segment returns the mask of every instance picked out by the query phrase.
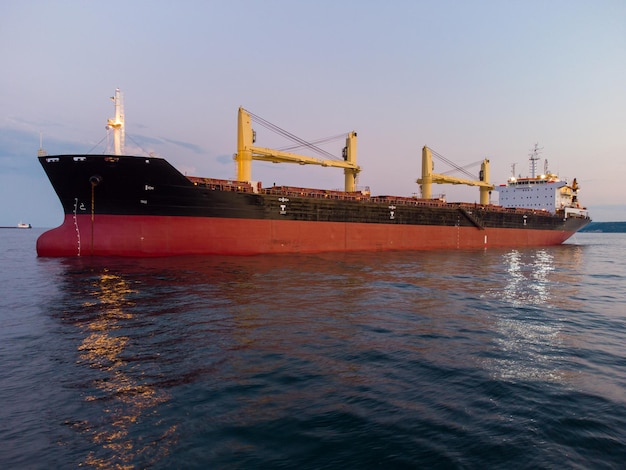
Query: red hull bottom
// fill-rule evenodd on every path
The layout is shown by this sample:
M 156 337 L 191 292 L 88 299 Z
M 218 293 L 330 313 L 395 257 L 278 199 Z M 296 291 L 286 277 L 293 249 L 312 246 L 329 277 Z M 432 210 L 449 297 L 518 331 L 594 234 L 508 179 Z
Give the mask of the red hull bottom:
M 224 218 L 198 218 L 190 217 L 97 215 L 92 223 L 90 215 L 66 215 L 63 225 L 41 235 L 37 241 L 37 254 L 44 257 L 89 256 L 119 256 L 136 257 L 169 256 L 196 254 L 203 255 L 247 255 L 269 253 L 289 253 L 445 249 L 464 249 L 494 247 L 518 247 L 562 244 L 574 231 L 492 228 L 481 230 L 474 227 L 374 224 L 331 222 L 310 222 Z

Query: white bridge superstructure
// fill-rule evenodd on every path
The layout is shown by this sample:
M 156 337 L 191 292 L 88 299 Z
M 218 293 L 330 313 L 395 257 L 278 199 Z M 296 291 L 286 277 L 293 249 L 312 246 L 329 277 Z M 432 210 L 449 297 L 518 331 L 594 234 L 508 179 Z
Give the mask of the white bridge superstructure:
M 563 211 L 566 217 L 570 214 L 575 214 L 583 216 L 588 216 L 586 208 L 580 206 L 578 202 L 578 193 L 579 187 L 575 178 L 570 185 L 547 169 L 547 160 L 545 161 L 543 174 L 535 176 L 536 160 L 538 160 L 539 147 L 535 146 L 530 156 L 531 168 L 531 176 L 525 178 L 517 177 L 513 174 L 506 183 L 496 188 L 499 193 L 499 205 L 508 208 L 520 208 L 531 209 L 553 213 Z

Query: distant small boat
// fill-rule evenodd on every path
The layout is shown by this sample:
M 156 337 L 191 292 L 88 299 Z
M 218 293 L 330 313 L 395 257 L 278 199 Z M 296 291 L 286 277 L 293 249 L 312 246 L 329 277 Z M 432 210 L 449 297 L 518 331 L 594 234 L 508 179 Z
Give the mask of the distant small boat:
M 17 224 L 17 228 L 24 229 L 28 229 L 32 228 L 31 224 L 27 223 L 25 223 L 21 222 Z

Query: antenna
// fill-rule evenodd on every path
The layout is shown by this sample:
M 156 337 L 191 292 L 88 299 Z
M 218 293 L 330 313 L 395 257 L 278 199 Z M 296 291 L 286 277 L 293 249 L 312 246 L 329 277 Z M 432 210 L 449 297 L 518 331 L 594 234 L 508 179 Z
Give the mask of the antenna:
M 532 179 L 536 177 L 537 160 L 541 159 L 540 158 L 539 155 L 542 149 L 544 148 L 539 148 L 537 142 L 532 150 L 531 148 L 531 152 L 529 155 L 531 175 Z

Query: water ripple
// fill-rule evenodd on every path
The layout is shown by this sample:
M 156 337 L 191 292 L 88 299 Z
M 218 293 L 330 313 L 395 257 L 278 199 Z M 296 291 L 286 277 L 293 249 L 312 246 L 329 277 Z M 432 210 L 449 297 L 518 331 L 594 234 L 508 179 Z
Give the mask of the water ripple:
M 591 235 L 587 244 L 535 249 L 405 253 L 386 253 L 227 258 L 28 260 L 15 253 L 6 258 L 14 268 L 0 271 L 4 294 L 0 340 L 0 399 L 4 405 L 0 418 L 3 468 L 91 467 L 108 468 L 507 468 L 620 468 L 626 460 L 626 318 L 624 314 L 626 265 L 614 256 L 626 243 L 622 238 L 599 244 Z M 26 292 L 18 287 L 27 282 L 41 287 Z

